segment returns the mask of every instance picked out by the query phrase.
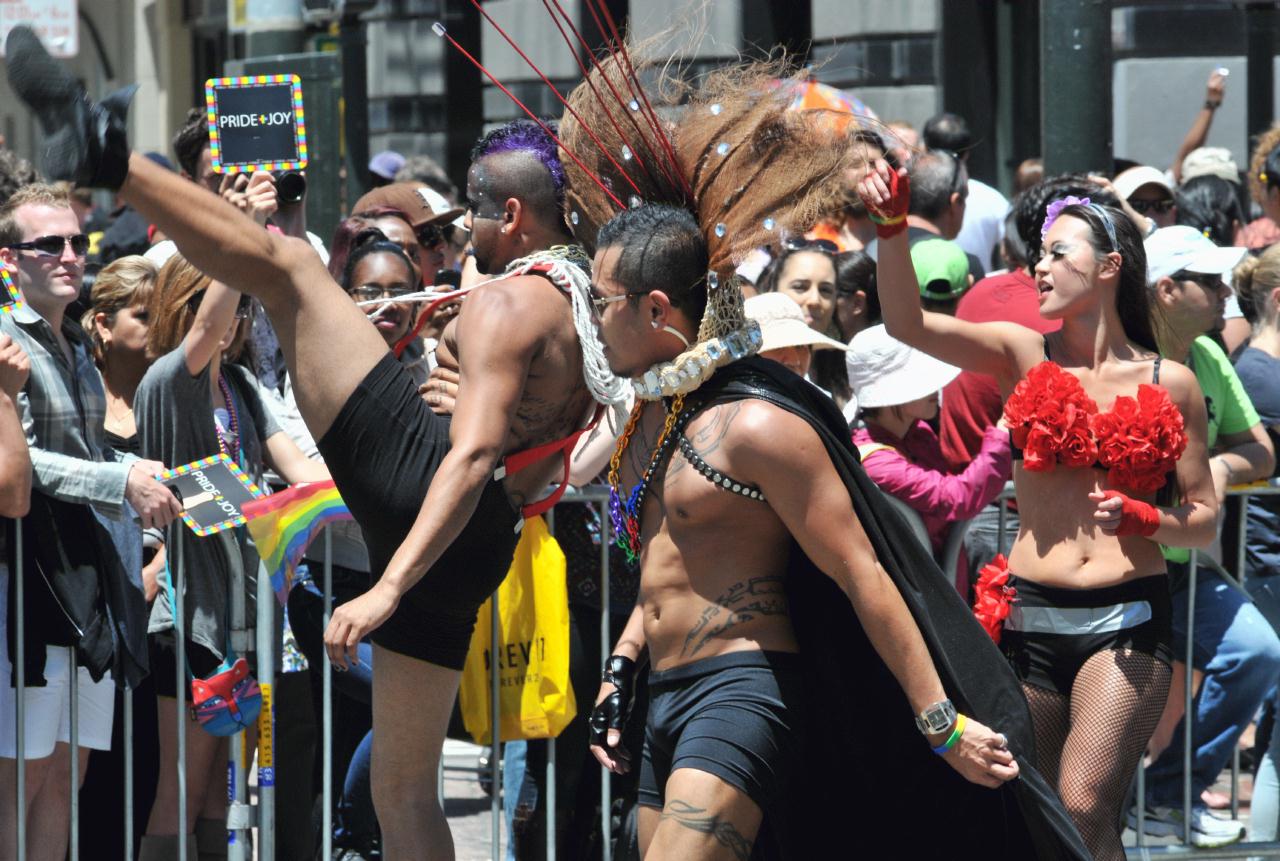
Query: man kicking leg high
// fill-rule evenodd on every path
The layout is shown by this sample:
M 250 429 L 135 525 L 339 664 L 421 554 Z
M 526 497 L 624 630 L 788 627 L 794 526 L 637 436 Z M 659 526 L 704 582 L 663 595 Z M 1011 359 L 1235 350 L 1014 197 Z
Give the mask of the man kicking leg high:
M 505 576 L 514 551 L 523 505 L 559 476 L 563 461 L 554 456 L 499 480 L 494 473 L 504 455 L 570 436 L 586 420 L 593 398 L 602 402 L 618 397 L 621 385 L 606 372 L 591 331 L 582 340 L 574 321 L 586 319 L 588 261 L 568 236 L 562 214 L 563 176 L 553 141 L 533 123 L 509 123 L 478 143 L 468 176 L 469 222 L 481 271 L 509 275 L 471 293 L 443 339 L 458 362 L 462 387 L 451 422 L 433 415 L 364 313 L 340 290 L 307 242 L 270 234 L 211 193 L 128 152 L 123 99 L 91 104 L 77 81 L 49 57 L 30 30 L 18 27 L 5 45 L 10 83 L 38 114 L 47 136 L 46 173 L 85 185 L 112 188 L 174 240 L 183 254 L 209 276 L 259 298 L 272 321 L 290 370 L 300 410 L 355 518 L 363 527 L 378 580 L 368 593 L 336 609 L 325 639 L 332 661 L 344 668 L 362 637 L 371 633 L 375 642 L 373 792 L 388 859 L 453 859 L 453 843 L 435 791 L 440 750 L 478 606 Z

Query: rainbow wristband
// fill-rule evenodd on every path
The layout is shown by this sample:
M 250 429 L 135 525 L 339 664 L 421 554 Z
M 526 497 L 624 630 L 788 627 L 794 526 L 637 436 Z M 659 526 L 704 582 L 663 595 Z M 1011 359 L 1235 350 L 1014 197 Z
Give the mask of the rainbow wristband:
M 933 752 L 938 755 L 943 755 L 949 751 L 963 735 L 966 725 L 966 719 L 964 714 L 958 715 L 956 724 L 949 738 L 941 745 L 932 748 Z
M 893 217 L 886 218 L 878 215 L 868 208 L 867 213 L 868 218 L 874 223 L 881 226 L 893 226 L 901 223 L 905 221 L 906 217 L 906 213 Z

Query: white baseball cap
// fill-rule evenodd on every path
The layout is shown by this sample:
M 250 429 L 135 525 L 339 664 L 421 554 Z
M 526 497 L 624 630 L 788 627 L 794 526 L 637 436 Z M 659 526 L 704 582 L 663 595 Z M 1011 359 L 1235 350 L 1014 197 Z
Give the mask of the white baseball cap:
M 1147 259 L 1147 281 L 1151 286 L 1162 277 L 1170 276 L 1181 271 L 1222 276 L 1232 271 L 1248 251 L 1242 247 L 1219 247 L 1192 226 L 1178 225 L 1158 229 L 1144 242 Z
M 943 362 L 889 336 L 882 323 L 862 331 L 851 340 L 846 358 L 848 377 L 860 408 L 892 406 L 908 403 L 939 391 L 958 376 L 962 369 Z
M 1239 170 L 1228 149 L 1221 147 L 1200 147 L 1193 150 L 1184 158 L 1181 168 L 1181 181 L 1185 184 L 1188 180 L 1201 176 L 1214 176 L 1230 182 L 1238 186 L 1240 183 Z
M 1126 200 L 1140 187 L 1150 184 L 1157 185 L 1163 189 L 1172 197 L 1174 190 L 1163 172 L 1153 167 L 1147 166 L 1137 166 L 1124 171 L 1115 177 L 1113 185 L 1120 197 Z
M 746 316 L 759 324 L 763 340 L 758 352 L 763 353 L 771 350 L 795 346 L 822 346 L 848 351 L 850 347 L 806 325 L 801 306 L 787 295 L 772 292 L 749 297 L 744 304 Z

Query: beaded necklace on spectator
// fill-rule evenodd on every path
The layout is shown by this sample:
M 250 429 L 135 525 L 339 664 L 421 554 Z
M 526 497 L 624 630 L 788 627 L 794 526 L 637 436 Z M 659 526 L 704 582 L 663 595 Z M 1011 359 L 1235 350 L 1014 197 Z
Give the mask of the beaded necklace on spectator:
M 229 421 L 229 435 L 232 439 L 233 447 L 229 447 L 223 437 L 222 428 L 217 428 L 217 438 L 220 451 L 230 457 L 234 462 L 239 463 L 242 450 L 240 435 L 240 428 L 234 402 L 231 391 L 224 374 L 219 373 L 218 380 L 218 385 L 224 399 Z
M 645 407 L 643 400 L 636 403 L 610 460 L 608 479 L 610 490 L 609 509 L 616 545 L 625 552 L 628 562 L 634 563 L 639 557 L 640 549 L 639 519 L 645 496 L 657 471 L 665 460 L 673 442 L 680 434 L 688 417 L 683 411 L 685 394 L 677 393 L 667 408 L 662 429 L 656 441 L 646 469 L 640 480 L 623 501 L 620 474 L 621 461 Z

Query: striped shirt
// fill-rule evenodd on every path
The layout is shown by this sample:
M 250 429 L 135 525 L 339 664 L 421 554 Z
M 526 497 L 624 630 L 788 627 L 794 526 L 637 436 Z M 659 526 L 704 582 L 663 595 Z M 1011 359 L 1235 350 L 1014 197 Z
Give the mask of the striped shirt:
M 92 505 L 107 517 L 122 518 L 125 510 L 125 488 L 133 456 L 116 454 L 104 441 L 105 395 L 102 380 L 94 363 L 85 334 L 76 323 L 64 318 L 61 331 L 71 347 L 73 359 L 69 362 L 49 323 L 28 305 L 9 314 L 0 315 L 0 332 L 11 336 L 30 358 L 29 380 L 18 396 L 17 403 L 33 466 L 33 488 L 67 502 Z

